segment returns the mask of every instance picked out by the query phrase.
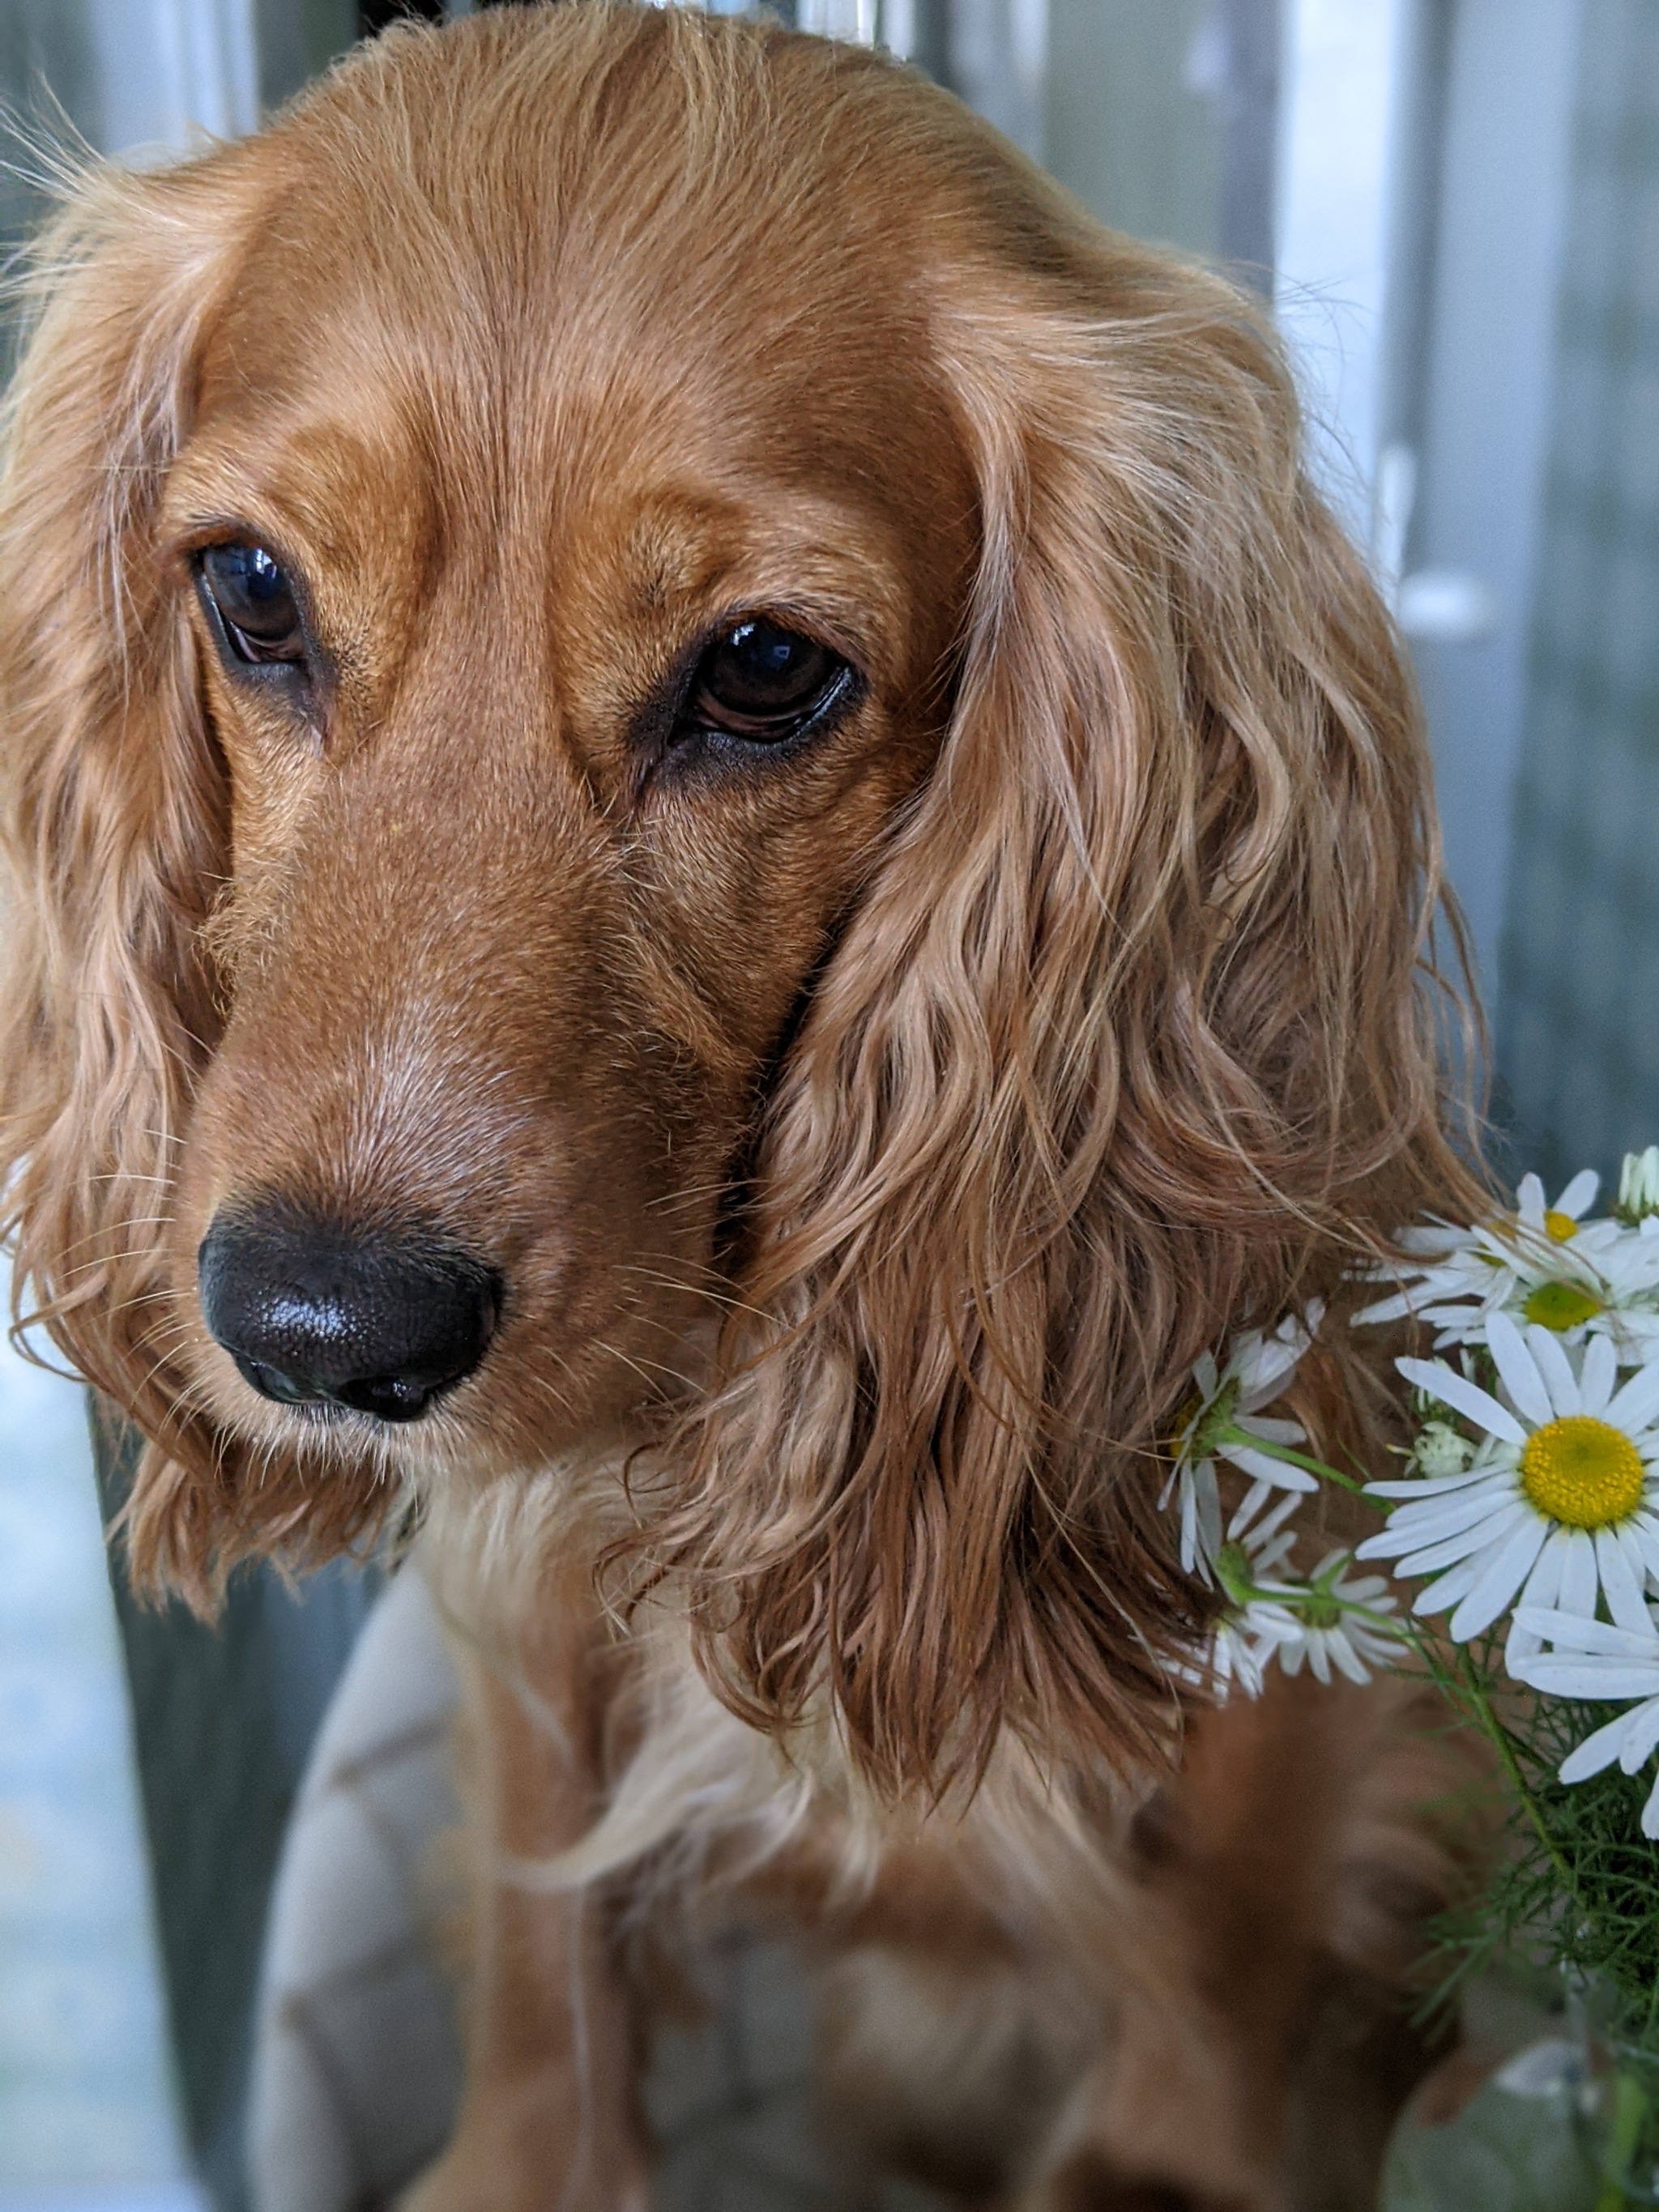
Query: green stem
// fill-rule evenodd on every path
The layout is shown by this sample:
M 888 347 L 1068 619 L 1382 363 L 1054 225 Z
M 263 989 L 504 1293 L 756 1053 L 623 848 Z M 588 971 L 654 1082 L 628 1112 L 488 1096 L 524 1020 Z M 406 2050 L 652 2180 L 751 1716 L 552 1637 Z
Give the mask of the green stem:
M 1316 1459 L 1300 1454 L 1287 1446 L 1264 1440 L 1236 1425 L 1230 1425 L 1218 1440 L 1218 1443 L 1241 1444 L 1264 1455 L 1289 1463 L 1318 1477 L 1328 1479 L 1357 1496 L 1364 1494 L 1364 1484 Z
M 1515 1753 L 1513 1741 L 1493 1710 L 1489 1692 L 1467 1653 L 1458 1647 L 1454 1662 L 1475 1715 L 1498 1753 L 1511 1785 L 1540 1843 L 1576 1904 L 1577 1887 L 1572 1867 L 1550 1834 L 1534 1796 L 1524 1778 Z

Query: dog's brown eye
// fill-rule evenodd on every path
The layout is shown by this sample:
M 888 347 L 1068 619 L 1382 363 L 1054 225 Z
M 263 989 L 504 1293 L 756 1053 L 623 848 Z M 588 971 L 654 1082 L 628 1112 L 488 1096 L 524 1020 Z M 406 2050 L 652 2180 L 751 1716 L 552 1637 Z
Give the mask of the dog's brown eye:
M 207 548 L 200 556 L 199 571 L 204 587 L 220 618 L 230 649 L 236 658 L 251 665 L 300 664 L 305 660 L 305 641 L 295 597 L 286 573 L 267 549 L 256 544 L 234 543 Z
M 737 623 L 709 648 L 698 665 L 688 703 L 688 719 L 696 727 L 760 742 L 775 742 L 797 733 L 843 693 L 853 678 L 848 665 L 830 649 L 799 634 L 755 617 Z

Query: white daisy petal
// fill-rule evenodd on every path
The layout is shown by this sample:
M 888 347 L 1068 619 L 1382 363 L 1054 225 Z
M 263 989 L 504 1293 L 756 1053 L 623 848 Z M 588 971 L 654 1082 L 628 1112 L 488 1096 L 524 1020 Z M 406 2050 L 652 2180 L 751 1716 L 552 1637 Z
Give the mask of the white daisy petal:
M 1575 1175 L 1558 1198 L 1554 1210 L 1577 1220 L 1594 1202 L 1599 1188 L 1600 1177 L 1595 1170 L 1585 1169 Z
M 1320 1488 L 1316 1478 L 1300 1468 L 1248 1447 L 1228 1443 L 1218 1447 L 1218 1455 L 1256 1480 L 1282 1488 L 1310 1493 Z
M 1419 1317 L 1437 1329 L 1431 1347 L 1437 1358 L 1443 1358 L 1447 1350 L 1484 1342 L 1485 1308 L 1477 1301 L 1468 1297 L 1462 1301 L 1431 1310 L 1425 1309 Z
M 1540 1545 L 1547 1537 L 1551 1526 L 1523 1502 L 1517 1502 L 1475 1527 L 1413 1553 L 1398 1561 L 1395 1573 L 1407 1578 L 1435 1572 L 1471 1555 L 1493 1556 L 1525 1528 L 1537 1531 Z
M 1344 1594 L 1355 1602 L 1372 1605 L 1374 1609 L 1390 1611 L 1398 1601 L 1389 1591 L 1386 1577 L 1376 1576 L 1354 1578 L 1344 1577 L 1342 1587 Z
M 1617 1761 L 1632 1717 L 1625 1714 L 1595 1731 L 1564 1759 L 1559 1778 L 1569 1784 L 1586 1779 Z
M 1261 1414 L 1237 1416 L 1237 1427 L 1267 1442 L 1296 1446 L 1306 1443 L 1306 1431 L 1296 1422 Z
M 1549 1535 L 1522 1589 L 1516 1617 L 1512 1619 L 1505 1648 L 1505 1665 L 1512 1674 L 1518 1660 L 1540 1651 L 1543 1643 L 1535 1632 L 1524 1626 L 1519 1618 L 1519 1607 L 1553 1610 L 1556 1602 L 1570 1547 L 1567 1532 L 1557 1529 Z
M 1659 1522 L 1650 1512 L 1643 1511 L 1635 1516 L 1627 1526 L 1633 1540 L 1639 1547 L 1646 1574 L 1659 1585 Z
M 1659 1680 L 1652 1668 L 1622 1667 L 1612 1662 L 1571 1658 L 1546 1653 L 1524 1659 L 1516 1668 L 1516 1680 L 1553 1696 L 1592 1700 L 1652 1697 L 1659 1693 Z
M 1198 1527 L 1200 1552 L 1206 1565 L 1218 1555 L 1222 1540 L 1221 1516 L 1219 1495 L 1212 1466 L 1209 1470 L 1210 1480 L 1200 1494 L 1198 1503 Z
M 1647 1761 L 1659 1744 L 1659 1699 L 1654 1699 L 1638 1708 L 1628 1717 L 1628 1725 L 1619 1762 L 1625 1774 L 1633 1774 Z
M 1413 1499 L 1464 1490 L 1491 1477 L 1490 1468 L 1475 1468 L 1455 1475 L 1368 1482 L 1364 1486 L 1364 1494 L 1369 1497 Z
M 1335 1664 L 1348 1679 L 1358 1684 L 1366 1684 L 1370 1679 L 1370 1672 L 1355 1650 L 1348 1636 L 1340 1629 L 1329 1633 L 1328 1643 L 1331 1656 Z
M 1603 1417 L 1607 1410 L 1617 1374 L 1617 1359 L 1612 1341 L 1602 1334 L 1589 1338 L 1578 1383 L 1583 1413 L 1592 1417 Z
M 1210 1567 L 1219 1546 L 1219 1501 L 1213 1462 L 1207 1459 L 1183 1473 L 1181 1502 L 1181 1559 L 1184 1572 L 1200 1572 L 1211 1580 Z
M 1293 1494 L 1282 1497 L 1262 1521 L 1255 1540 L 1259 1545 L 1278 1538 L 1297 1510 L 1298 1501 Z
M 1548 1525 L 1534 1516 L 1515 1531 L 1486 1567 L 1479 1580 L 1455 1612 L 1447 1631 L 1455 1641 L 1465 1641 L 1488 1628 L 1514 1601 L 1548 1534 Z
M 1487 1285 L 1514 1272 L 1516 1259 L 1516 1241 L 1512 1224 L 1519 1217 L 1504 1217 L 1500 1225 L 1483 1224 L 1471 1231 L 1468 1249 L 1468 1255 L 1486 1271 Z M 1450 1254 L 1444 1263 L 1449 1268 L 1455 1267 L 1463 1254 Z
M 1423 1313 L 1422 1318 L 1437 1325 L 1445 1322 L 1434 1340 L 1433 1348 L 1437 1353 L 1461 1345 L 1484 1342 L 1484 1311 L 1465 1305 Z
M 1577 1415 L 1582 1410 L 1580 1386 L 1559 1335 L 1537 1323 L 1528 1327 L 1524 1340 L 1546 1388 L 1553 1413 L 1564 1417 Z
M 1595 1613 L 1599 1587 L 1594 1545 L 1588 1531 L 1575 1529 L 1568 1533 L 1566 1554 L 1558 1602 L 1562 1612 L 1589 1617 Z
M 1523 1224 L 1541 1229 L 1546 1208 L 1546 1200 L 1541 1180 L 1534 1173 L 1529 1172 L 1522 1177 L 1517 1188 L 1517 1212 Z
M 1543 1425 L 1553 1419 L 1555 1412 L 1538 1368 L 1519 1331 L 1507 1315 L 1498 1311 L 1489 1317 L 1486 1332 L 1487 1344 L 1501 1379 L 1519 1413 L 1534 1425 Z
M 1226 1533 L 1229 1540 L 1241 1539 L 1250 1528 L 1267 1500 L 1275 1494 L 1275 1486 L 1258 1480 L 1247 1492 L 1228 1525 Z
M 1234 1364 L 1242 1383 L 1241 1407 L 1252 1412 L 1280 1394 L 1306 1348 L 1306 1340 L 1292 1344 L 1272 1340 L 1235 1357 Z
M 1396 1368 L 1406 1379 L 1459 1412 L 1506 1443 L 1519 1446 L 1525 1443 L 1526 1432 L 1512 1413 L 1485 1391 L 1442 1363 L 1401 1358 L 1396 1360 Z
M 1641 1583 L 1633 1572 L 1613 1528 L 1601 1528 L 1593 1533 L 1601 1585 L 1615 1624 L 1631 1632 L 1640 1632 L 1649 1623 L 1650 1618 L 1643 1598 Z
M 1456 1225 L 1431 1220 L 1414 1224 L 1401 1231 L 1395 1241 L 1400 1249 L 1411 1254 L 1430 1256 L 1455 1252 L 1468 1240 L 1470 1231 Z
M 1616 1393 L 1607 1407 L 1606 1419 L 1635 1434 L 1645 1428 L 1659 1408 L 1659 1358 L 1647 1363 Z
M 1481 1571 L 1482 1555 L 1478 1554 L 1455 1565 L 1437 1580 L 1425 1586 L 1412 1601 L 1412 1611 L 1427 1614 L 1443 1611 L 1460 1602 L 1474 1586 Z
M 1641 1830 L 1644 1835 L 1650 1839 L 1659 1839 L 1659 1780 L 1656 1780 L 1645 1803 L 1640 1821 Z
M 1389 1548 L 1397 1552 L 1451 1535 L 1486 1521 L 1502 1503 L 1514 1497 L 1515 1485 L 1508 1477 L 1502 1483 L 1486 1486 L 1479 1491 L 1444 1500 L 1425 1500 L 1421 1507 L 1413 1504 L 1401 1504 L 1391 1516 L 1387 1530 L 1378 1534 L 1393 1540 Z M 1381 1548 L 1364 1556 L 1388 1556 Z
M 1632 1518 L 1617 1523 L 1614 1532 L 1638 1592 L 1644 1592 L 1648 1571 L 1648 1558 L 1643 1534 Z
M 1409 1580 L 1434 1576 L 1465 1560 L 1473 1560 L 1478 1564 L 1493 1553 L 1494 1544 L 1501 1544 L 1525 1516 L 1510 1516 L 1496 1530 L 1486 1524 L 1437 1545 L 1425 1547 L 1395 1562 L 1393 1571 L 1402 1579 Z
M 1528 1613 L 1526 1625 L 1557 1647 L 1633 1664 L 1646 1663 L 1654 1668 L 1654 1689 L 1659 1692 L 1659 1632 L 1650 1620 L 1642 1632 L 1632 1632 L 1595 1619 L 1573 1616 L 1559 1612 Z

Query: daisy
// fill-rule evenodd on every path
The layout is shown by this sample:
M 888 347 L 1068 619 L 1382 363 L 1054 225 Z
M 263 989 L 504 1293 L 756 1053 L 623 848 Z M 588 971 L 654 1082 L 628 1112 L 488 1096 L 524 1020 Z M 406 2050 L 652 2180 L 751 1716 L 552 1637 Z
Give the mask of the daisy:
M 1294 1635 L 1278 1638 L 1273 1653 L 1286 1674 L 1296 1675 L 1305 1662 L 1322 1685 L 1330 1683 L 1333 1667 L 1358 1684 L 1370 1680 L 1370 1667 L 1391 1665 L 1398 1656 L 1401 1631 L 1386 1621 L 1398 1602 L 1382 1576 L 1352 1577 L 1346 1571 L 1353 1565 L 1354 1554 L 1345 1549 L 1329 1553 L 1304 1584 L 1286 1590 L 1282 1601 L 1296 1622 Z
M 1600 1176 L 1587 1168 L 1572 1177 L 1552 1206 L 1547 1203 L 1540 1179 L 1534 1173 L 1524 1174 L 1517 1188 L 1516 1220 L 1522 1232 L 1559 1244 L 1571 1244 L 1583 1231 L 1584 1215 L 1594 1203 L 1600 1187 Z
M 1368 1484 L 1368 1495 L 1398 1501 L 1385 1528 L 1358 1547 L 1358 1559 L 1395 1559 L 1398 1575 L 1436 1577 L 1416 1597 L 1413 1610 L 1427 1614 L 1453 1608 L 1449 1633 L 1462 1642 L 1486 1630 L 1516 1599 L 1588 1620 L 1603 1599 L 1616 1624 L 1639 1632 L 1649 1622 L 1642 1590 L 1650 1574 L 1659 1577 L 1659 1360 L 1644 1366 L 1615 1393 L 1617 1363 L 1609 1339 L 1597 1335 L 1584 1346 L 1577 1369 L 1554 1334 L 1535 1324 L 1523 1336 L 1508 1316 L 1496 1312 L 1488 1322 L 1487 1344 L 1509 1403 L 1503 1402 L 1445 1364 L 1403 1358 L 1395 1363 L 1404 1377 L 1486 1432 L 1468 1469 L 1442 1476 Z M 1517 1623 L 1508 1642 L 1510 1664 L 1537 1649 L 1535 1638 Z
M 1403 1250 L 1420 1260 L 1421 1265 L 1406 1269 L 1395 1291 L 1355 1315 L 1356 1324 L 1384 1323 L 1411 1316 L 1444 1322 L 1447 1331 L 1436 1346 L 1465 1340 L 1469 1306 L 1496 1310 L 1514 1291 L 1521 1249 L 1540 1237 L 1546 1245 L 1571 1242 L 1599 1188 L 1599 1177 L 1588 1170 L 1571 1179 L 1553 1207 L 1547 1205 L 1541 1182 L 1532 1174 L 1522 1178 L 1516 1212 L 1467 1227 L 1433 1220 L 1401 1231 L 1398 1240 Z M 1547 1249 L 1536 1258 L 1547 1260 Z
M 1322 1316 L 1323 1306 L 1316 1301 L 1303 1316 L 1287 1316 L 1271 1334 L 1252 1330 L 1234 1340 L 1224 1366 L 1206 1352 L 1193 1368 L 1194 1390 L 1177 1416 L 1171 1474 L 1159 1502 L 1161 1510 L 1177 1496 L 1181 1523 L 1181 1562 L 1183 1571 L 1213 1579 L 1213 1565 L 1222 1544 L 1221 1514 L 1216 1461 L 1222 1459 L 1254 1478 L 1253 1495 L 1275 1488 L 1308 1493 L 1318 1489 L 1317 1478 L 1284 1455 L 1285 1449 L 1306 1443 L 1304 1430 L 1293 1421 L 1264 1416 L 1259 1412 L 1285 1389 Z
M 1548 1694 L 1586 1700 L 1635 1699 L 1624 1713 L 1595 1731 L 1570 1753 L 1559 1770 L 1561 1782 L 1570 1784 L 1584 1780 L 1617 1761 L 1626 1774 L 1633 1776 L 1659 1749 L 1659 1632 L 1650 1613 L 1640 1629 L 1529 1607 L 1516 1617 L 1535 1644 L 1550 1642 L 1558 1648 L 1551 1652 L 1536 1651 L 1516 1663 L 1512 1670 L 1520 1680 Z M 1656 1782 L 1641 1815 L 1642 1833 L 1659 1840 L 1659 1782 Z
M 1352 1554 L 1343 1549 L 1330 1553 L 1310 1578 L 1285 1572 L 1296 1535 L 1286 1524 L 1301 1500 L 1292 1492 L 1241 1538 L 1231 1531 L 1216 1559 L 1217 1577 L 1231 1603 L 1212 1638 L 1208 1668 L 1219 1699 L 1235 1680 L 1252 1697 L 1261 1694 L 1265 1672 L 1275 1656 L 1286 1674 L 1295 1675 L 1306 1662 L 1321 1684 L 1329 1684 L 1333 1667 L 1358 1683 L 1370 1680 L 1368 1664 L 1389 1663 L 1396 1656 L 1395 1634 L 1383 1619 L 1397 1604 L 1382 1577 L 1350 1577 Z
M 1518 1315 L 1575 1343 L 1594 1334 L 1608 1336 L 1624 1364 L 1642 1364 L 1659 1347 L 1659 1217 L 1625 1214 L 1621 1207 L 1620 1218 L 1583 1221 L 1545 1212 L 1536 1220 L 1523 1213 L 1517 1279 Z
M 1251 1698 L 1261 1695 L 1266 1666 L 1276 1647 L 1301 1635 L 1299 1622 L 1275 1590 L 1264 1589 L 1261 1580 L 1281 1568 L 1294 1547 L 1295 1536 L 1284 1526 L 1300 1500 L 1297 1493 L 1291 1492 L 1244 1537 L 1230 1536 L 1215 1554 L 1216 1576 L 1230 1602 L 1212 1634 L 1202 1676 L 1220 1703 L 1235 1683 Z
M 1447 1224 L 1427 1224 L 1401 1232 L 1400 1242 L 1421 1264 L 1406 1268 L 1395 1292 L 1360 1310 L 1357 1323 L 1382 1323 L 1413 1315 L 1437 1328 L 1436 1348 L 1486 1341 L 1489 1319 L 1497 1311 L 1543 1327 L 1576 1344 L 1588 1334 L 1607 1334 L 1627 1363 L 1640 1362 L 1659 1346 L 1659 1218 L 1636 1228 L 1629 1219 L 1584 1220 L 1600 1184 L 1592 1170 L 1574 1176 L 1552 1206 L 1534 1174 L 1522 1178 L 1515 1212 L 1466 1228 Z

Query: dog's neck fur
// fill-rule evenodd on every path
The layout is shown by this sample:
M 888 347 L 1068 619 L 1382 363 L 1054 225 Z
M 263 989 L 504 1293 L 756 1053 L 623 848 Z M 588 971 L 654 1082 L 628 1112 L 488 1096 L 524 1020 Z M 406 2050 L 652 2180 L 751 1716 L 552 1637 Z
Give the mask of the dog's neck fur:
M 1073 1867 L 1067 1893 L 1118 1887 L 1101 1847 L 1103 1835 L 1122 1835 L 1161 1778 L 1106 1775 L 1093 1761 L 1073 1770 L 1057 1758 L 1046 1771 L 1012 1732 L 1004 1735 L 983 1775 L 939 1801 L 882 1802 L 865 1783 L 826 1705 L 806 1714 L 786 1739 L 752 1728 L 720 1702 L 699 1667 L 672 1580 L 662 1582 L 625 1613 L 608 1608 L 599 1589 L 599 1561 L 658 1474 L 647 1456 L 618 1443 L 524 1476 L 447 1490 L 425 1502 L 416 1563 L 431 1586 L 452 1639 L 516 1690 L 526 1716 L 566 1759 L 583 1759 L 563 1716 L 573 1688 L 551 1680 L 544 1632 L 550 1609 L 586 1615 L 580 1645 L 605 1674 L 605 1713 L 589 1760 L 595 1818 L 578 1843 L 517 1874 L 529 1886 L 562 1891 L 602 1884 L 629 1869 L 678 1891 L 765 1883 L 780 1858 L 806 1859 L 829 1905 L 850 1910 L 872 1887 L 889 1853 L 916 1844 L 949 1844 L 994 1909 L 1051 1919 L 1055 1908 L 1057 1855 Z M 544 1580 L 550 1559 L 563 1569 L 556 1590 Z

